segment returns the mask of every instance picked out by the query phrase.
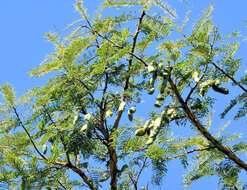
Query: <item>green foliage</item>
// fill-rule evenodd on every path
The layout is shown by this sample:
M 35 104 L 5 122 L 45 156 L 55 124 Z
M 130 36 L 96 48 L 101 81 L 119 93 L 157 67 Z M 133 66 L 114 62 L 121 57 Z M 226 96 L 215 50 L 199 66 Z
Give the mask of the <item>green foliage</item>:
M 82 1 L 78 1 L 75 5 L 82 18 L 67 28 L 71 33 L 66 37 L 61 37 L 53 33 L 48 33 L 45 38 L 54 44 L 55 50 L 36 68 L 31 71 L 29 75 L 40 77 L 51 72 L 50 80 L 43 87 L 35 87 L 20 98 L 15 97 L 14 88 L 8 84 L 1 87 L 2 102 L 0 108 L 0 183 L 7 183 L 11 189 L 54 189 L 58 188 L 71 189 L 77 186 L 92 189 L 101 189 L 110 184 L 112 189 L 136 189 L 142 186 L 147 188 L 150 182 L 160 186 L 164 177 L 169 174 L 168 165 L 170 160 L 179 159 L 187 172 L 184 176 L 185 187 L 205 176 L 217 176 L 223 189 L 244 188 L 239 175 L 243 168 L 229 156 L 229 152 L 239 159 L 242 153 L 246 153 L 247 145 L 245 141 L 239 141 L 240 134 L 223 134 L 228 124 L 220 128 L 216 136 L 210 131 L 212 111 L 216 102 L 233 90 L 230 84 L 245 91 L 235 97 L 221 114 L 222 118 L 234 107 L 241 104 L 234 118 L 239 119 L 245 116 L 247 109 L 246 89 L 247 77 L 243 76 L 238 83 L 234 78 L 241 65 L 241 58 L 235 58 L 239 45 L 236 32 L 223 38 L 209 16 L 214 6 L 209 7 L 193 26 L 191 32 L 185 33 L 185 27 L 189 27 L 189 11 L 180 27 L 175 23 L 176 13 L 166 4 L 159 0 L 137 1 L 127 0 L 107 1 L 103 3 L 101 8 L 95 17 L 88 15 Z M 152 178 L 140 185 L 139 180 L 149 168 L 153 169 Z M 104 17 L 104 9 L 114 10 L 120 9 L 111 16 Z M 174 134 L 183 128 L 189 132 L 182 136 Z M 149 110 L 144 110 L 139 103 L 146 103 Z M 72 173 L 79 176 L 78 180 L 72 180 Z M 162 13 L 152 14 L 158 8 L 162 9 Z M 145 102 L 148 95 L 152 95 L 152 101 Z M 141 109 L 150 113 L 146 118 Z

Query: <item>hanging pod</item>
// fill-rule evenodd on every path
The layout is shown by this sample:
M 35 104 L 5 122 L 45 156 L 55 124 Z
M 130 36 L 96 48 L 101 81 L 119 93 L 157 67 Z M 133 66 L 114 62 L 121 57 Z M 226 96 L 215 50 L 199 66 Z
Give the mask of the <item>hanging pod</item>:
M 148 94 L 152 95 L 155 91 L 155 88 L 151 88 L 148 90 Z
M 85 132 L 88 128 L 88 124 L 84 124 L 80 130 L 80 132 Z
M 168 77 L 170 73 L 168 69 L 164 68 L 160 70 L 159 73 L 160 76 L 164 78 L 162 79 L 168 79 Z
M 178 114 L 177 110 L 175 108 L 171 108 L 167 110 L 167 115 L 169 118 L 173 118 L 177 116 Z
M 163 105 L 164 101 L 162 100 L 157 100 L 154 105 L 155 107 L 159 108 Z
M 113 114 L 112 110 L 107 110 L 105 114 L 105 117 L 108 118 L 112 116 Z
M 160 101 L 164 101 L 165 97 L 164 94 L 159 94 L 156 98 L 156 100 Z
M 163 79 L 160 90 L 160 94 L 163 94 L 167 85 L 167 81 L 168 82 L 167 78 L 163 78 Z
M 155 139 L 156 138 L 149 138 L 149 140 L 145 143 L 148 145 L 150 145 L 154 143 Z
M 223 87 L 219 87 L 219 85 L 213 84 L 212 87 L 213 90 L 215 91 L 226 95 L 229 94 L 229 90 L 228 89 Z
M 154 87 L 154 85 L 158 75 L 157 76 L 157 71 L 155 71 L 154 73 L 153 71 L 152 77 L 149 82 L 151 87 Z
M 89 121 L 91 118 L 91 114 L 89 113 L 85 115 L 84 118 L 84 119 Z
M 146 132 L 146 129 L 144 128 L 140 128 L 136 130 L 135 133 L 136 136 L 144 136 Z
M 146 121 L 143 127 L 146 131 L 148 129 L 150 125 L 152 120 L 150 120 L 150 119 Z
M 130 110 L 128 110 L 128 118 L 131 122 L 133 119 L 133 113 L 130 112 Z
M 156 70 L 154 66 L 152 65 L 148 65 L 148 72 L 151 73 L 155 71 Z
M 158 135 L 159 132 L 161 127 L 162 119 L 163 118 L 159 117 L 152 123 L 152 128 L 150 128 L 149 137 L 149 139 L 153 139 L 153 141 L 155 140 L 157 135 Z
M 131 122 L 133 119 L 133 113 L 135 113 L 136 109 L 136 107 L 133 107 L 129 109 L 128 112 L 128 117 Z
M 136 112 L 136 107 L 131 107 L 129 110 L 129 112 L 133 114 L 134 113 Z

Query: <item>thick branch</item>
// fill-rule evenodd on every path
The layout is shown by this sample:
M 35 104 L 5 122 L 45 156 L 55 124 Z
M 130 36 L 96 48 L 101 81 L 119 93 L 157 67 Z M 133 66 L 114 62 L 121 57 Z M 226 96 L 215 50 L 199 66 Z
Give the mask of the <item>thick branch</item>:
M 66 166 L 71 169 L 81 177 L 84 181 L 90 188 L 92 190 L 96 190 L 96 187 L 94 185 L 92 180 L 79 168 L 78 168 L 72 164 L 70 163 L 69 162 Z
M 116 148 L 111 145 L 108 147 L 109 155 L 110 153 L 109 167 L 110 165 L 111 180 L 110 185 L 111 183 L 111 190 L 116 190 L 117 188 L 117 154 L 115 149 Z M 132 56 L 129 59 L 127 72 L 128 74 L 130 70 L 132 65 L 135 49 L 137 41 L 138 34 L 140 33 L 140 27 L 143 19 L 145 15 L 145 12 L 143 11 L 138 23 L 136 31 L 133 37 L 133 42 L 131 52 L 130 52 Z M 111 138 L 114 133 L 117 129 L 119 125 L 120 120 L 123 112 L 123 110 L 120 110 L 117 114 L 113 127 L 111 131 L 110 138 Z M 125 93 L 128 89 L 129 85 L 130 74 L 129 74 L 126 79 L 124 89 L 124 91 Z M 123 96 L 123 101 L 126 101 L 126 96 Z
M 191 111 L 185 102 L 182 98 L 177 88 L 174 84 L 171 78 L 169 76 L 168 80 L 171 87 L 171 88 L 175 94 L 184 111 L 193 124 L 197 129 L 199 131 L 200 131 L 203 136 L 210 142 L 221 152 L 227 156 L 228 158 L 234 162 L 239 166 L 247 171 L 247 164 L 245 163 L 236 155 L 229 149 L 224 146 L 207 131 L 207 130 L 200 122 Z

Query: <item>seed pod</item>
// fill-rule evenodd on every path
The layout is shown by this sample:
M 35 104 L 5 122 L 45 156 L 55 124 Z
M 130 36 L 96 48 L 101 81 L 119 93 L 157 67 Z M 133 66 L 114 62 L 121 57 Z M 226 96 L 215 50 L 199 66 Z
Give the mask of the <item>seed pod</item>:
M 151 88 L 148 90 L 148 94 L 152 95 L 154 93 L 155 89 L 156 88 Z
M 195 71 L 192 75 L 192 77 L 195 82 L 199 82 L 200 78 L 198 77 L 199 75 L 197 71 Z
M 131 113 L 135 113 L 136 111 L 136 107 L 131 107 L 133 108 L 130 108 L 129 112 Z
M 136 130 L 135 133 L 136 136 L 144 136 L 146 131 L 144 128 L 140 128 Z
M 146 130 L 147 135 L 150 136 L 151 130 L 152 130 L 154 126 L 153 121 L 152 124 L 150 119 L 150 124 L 145 128 Z
M 153 72 L 155 71 L 155 67 L 151 65 L 148 65 L 148 72 L 152 73 Z
M 88 122 L 91 118 L 91 114 L 89 113 L 84 116 L 85 120 L 88 120 Z
M 205 95 L 210 87 L 211 85 L 215 83 L 215 81 L 211 79 L 208 80 L 203 82 L 202 82 L 199 87 L 199 95 L 202 97 Z
M 165 89 L 167 85 L 167 79 L 163 79 L 162 86 L 161 84 L 160 94 L 163 94 Z
M 154 105 L 154 106 L 158 108 L 162 106 L 163 105 L 163 101 L 161 101 L 157 100 Z
M 149 128 L 150 124 L 151 124 L 151 120 L 147 120 L 144 125 L 143 128 L 145 129 Z
M 154 72 L 151 79 L 150 79 L 149 83 L 151 87 L 154 87 L 155 82 L 157 78 L 157 72 Z
M 172 108 L 171 108 L 167 110 L 167 115 L 170 117 L 175 117 L 173 116 L 178 114 L 177 113 L 176 109 Z
M 133 119 L 133 115 L 130 111 L 129 109 L 128 112 L 128 117 L 131 122 Z
M 107 180 L 110 176 L 109 172 L 107 171 L 102 174 L 102 179 L 101 179 L 98 181 L 103 182 Z
M 154 143 L 155 139 L 153 138 L 149 138 L 149 140 L 145 143 L 148 145 L 150 145 Z
M 160 101 L 164 101 L 164 94 L 159 94 L 156 98 L 156 100 Z
M 226 95 L 229 94 L 229 90 L 228 89 L 223 87 L 219 87 L 218 85 L 213 84 L 212 87 L 214 91 L 221 93 Z
M 80 132 L 85 132 L 87 130 L 88 126 L 88 124 L 84 124 L 80 130 Z
M 46 154 L 47 150 L 47 145 L 45 143 L 42 147 L 42 150 L 43 154 Z
M 152 86 L 153 88 L 155 81 L 152 77 L 149 81 L 150 86 Z
M 156 137 L 158 134 L 161 128 L 162 122 L 162 117 L 158 117 L 153 123 L 153 127 L 150 129 L 149 136 L 151 138 L 156 138 Z
M 105 116 L 108 118 L 112 116 L 113 114 L 112 110 L 107 110 Z
M 79 114 L 76 114 L 74 117 L 73 121 L 73 125 L 75 125 L 79 118 Z

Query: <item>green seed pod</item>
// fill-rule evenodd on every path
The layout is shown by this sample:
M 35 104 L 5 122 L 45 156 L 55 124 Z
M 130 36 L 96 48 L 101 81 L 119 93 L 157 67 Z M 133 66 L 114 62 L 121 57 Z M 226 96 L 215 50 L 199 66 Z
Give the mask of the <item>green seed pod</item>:
M 107 110 L 105 116 L 108 118 L 112 116 L 113 114 L 112 110 Z
M 130 108 L 129 112 L 131 113 L 135 113 L 136 111 L 136 107 L 131 107 L 133 108 Z
M 160 101 L 164 101 L 165 97 L 164 98 L 164 94 L 159 94 L 156 98 L 156 100 Z
M 163 105 L 163 101 L 161 101 L 157 100 L 154 105 L 154 106 L 158 108 L 162 106 Z
M 129 109 L 128 113 L 128 117 L 131 122 L 133 119 L 133 115 L 130 111 Z
M 150 130 L 149 135 L 150 138 L 156 138 L 156 137 L 158 134 L 160 130 L 162 123 L 162 119 L 163 118 L 159 117 L 153 122 L 153 126 Z
M 228 89 L 223 87 L 219 87 L 218 85 L 213 84 L 212 87 L 214 91 L 221 93 L 226 95 L 229 94 L 229 90 Z
M 84 124 L 80 130 L 80 132 L 85 132 L 88 128 L 88 124 Z
M 152 77 L 149 82 L 150 86 L 152 86 L 153 88 L 155 81 Z
M 209 88 L 210 88 L 211 85 L 215 83 L 215 81 L 211 79 L 208 80 L 203 82 L 202 82 L 199 87 L 199 95 L 202 97 L 207 93 Z
M 145 143 L 148 145 L 150 145 L 154 143 L 155 139 L 153 138 L 149 138 L 149 140 Z
M 156 88 L 151 88 L 148 90 L 148 94 L 152 95 L 154 93 L 155 89 Z
M 85 120 L 88 120 L 88 122 L 91 118 L 91 114 L 89 113 L 84 116 Z
M 146 131 L 144 128 L 140 128 L 136 130 L 135 133 L 136 136 L 144 136 Z
M 152 73 L 153 72 L 155 71 L 155 67 L 151 65 L 148 65 L 148 72 Z
M 167 115 L 169 116 L 173 115 L 176 111 L 176 109 L 175 108 L 171 108 L 167 110 Z
M 42 147 L 42 150 L 43 154 L 46 154 L 47 150 L 47 145 L 45 143 Z
M 161 85 L 160 94 L 163 94 L 165 89 L 167 85 L 167 79 L 163 79 L 163 81 Z
M 150 124 L 151 124 L 151 120 L 147 120 L 144 125 L 143 128 L 145 129 L 149 128 Z
M 168 77 L 170 73 L 169 70 L 165 69 L 164 69 L 162 73 L 163 78 L 166 79 L 168 78 L 166 77 Z
M 98 181 L 103 182 L 107 180 L 110 176 L 109 172 L 107 171 L 102 174 L 102 179 L 101 179 Z

